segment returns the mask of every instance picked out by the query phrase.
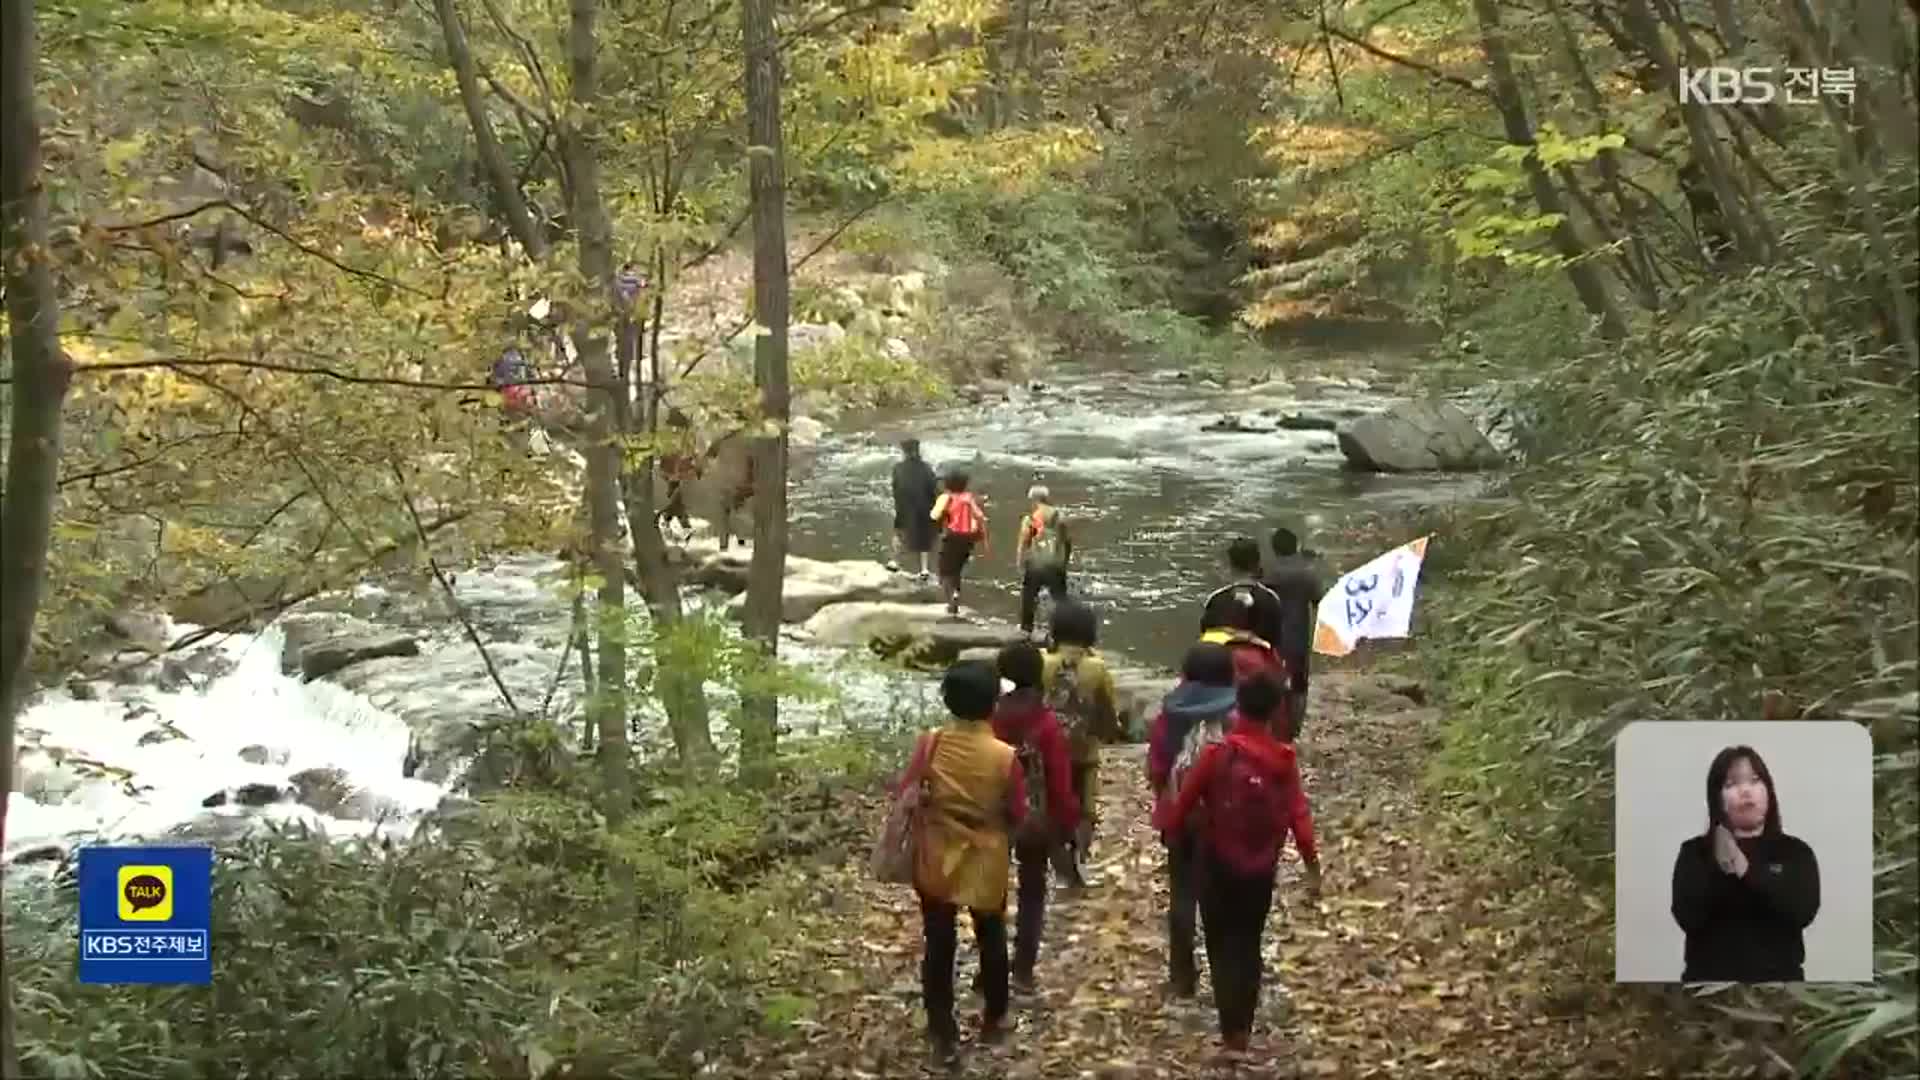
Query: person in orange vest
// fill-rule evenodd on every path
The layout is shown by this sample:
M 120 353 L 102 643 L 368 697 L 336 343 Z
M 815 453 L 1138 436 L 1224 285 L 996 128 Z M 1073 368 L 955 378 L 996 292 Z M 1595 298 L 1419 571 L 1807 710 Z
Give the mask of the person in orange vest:
M 1049 488 L 1036 483 L 1028 491 L 1031 509 L 1022 520 L 1016 543 L 1016 559 L 1022 574 L 1019 626 L 1023 634 L 1032 636 L 1037 615 L 1038 599 L 1042 591 L 1048 592 L 1057 608 L 1067 597 L 1067 566 L 1072 553 L 1072 542 L 1065 518 L 1051 502 Z
M 958 615 L 963 573 L 977 546 L 984 547 L 987 519 L 976 498 L 968 489 L 970 481 L 965 471 L 955 470 L 944 479 L 944 490 L 936 500 L 929 517 L 941 527 L 938 563 L 940 582 L 947 599 L 948 613 Z

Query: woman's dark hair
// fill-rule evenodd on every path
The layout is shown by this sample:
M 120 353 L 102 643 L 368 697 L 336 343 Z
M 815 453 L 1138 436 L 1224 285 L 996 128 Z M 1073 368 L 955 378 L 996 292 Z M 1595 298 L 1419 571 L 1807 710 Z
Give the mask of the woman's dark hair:
M 964 720 L 983 720 L 991 716 L 999 695 L 999 676 L 993 664 L 978 660 L 957 662 L 950 667 L 943 678 L 941 687 L 943 702 L 953 715 Z
M 1239 685 L 1236 691 L 1236 706 L 1241 715 L 1248 719 L 1264 723 L 1271 723 L 1275 712 L 1284 702 L 1284 692 L 1279 682 L 1269 675 L 1263 673 L 1250 677 Z
M 1290 529 L 1283 527 L 1274 530 L 1271 536 L 1271 545 L 1276 556 L 1286 557 L 1297 554 L 1299 549 L 1299 541 L 1297 535 Z
M 920 455 L 921 445 L 917 438 L 907 437 L 900 442 L 899 446 L 906 456 L 910 458 L 916 458 Z
M 1198 643 L 1188 650 L 1183 661 L 1182 676 L 1186 681 L 1215 686 L 1231 686 L 1235 683 L 1232 653 L 1226 646 L 1212 643 Z
M 1712 760 L 1706 778 L 1706 797 L 1709 814 L 1708 834 L 1716 826 L 1727 824 L 1722 795 L 1722 789 L 1734 765 L 1742 759 L 1746 760 L 1767 791 L 1768 802 L 1763 829 L 1763 835 L 1773 836 L 1782 833 L 1779 805 L 1774 781 L 1770 771 L 1761 756 L 1750 746 L 1739 745 L 1724 748 Z
M 970 481 L 968 474 L 960 470 L 954 470 L 947 475 L 944 480 L 944 486 L 948 492 L 959 493 L 967 491 Z
M 1050 632 L 1054 646 L 1071 645 L 1092 648 L 1097 644 L 1098 628 L 1098 618 L 1093 609 L 1083 602 L 1071 598 L 1055 604 L 1050 621 Z
M 1227 559 L 1230 567 L 1237 572 L 1252 574 L 1258 574 L 1261 570 L 1260 550 L 1257 542 L 1247 537 L 1240 537 L 1232 540 L 1227 549 Z
M 1039 649 L 1029 642 L 1016 642 L 1001 649 L 997 656 L 997 669 L 1000 677 L 1013 684 L 1016 689 L 1036 689 L 1041 685 L 1044 675 L 1044 658 Z

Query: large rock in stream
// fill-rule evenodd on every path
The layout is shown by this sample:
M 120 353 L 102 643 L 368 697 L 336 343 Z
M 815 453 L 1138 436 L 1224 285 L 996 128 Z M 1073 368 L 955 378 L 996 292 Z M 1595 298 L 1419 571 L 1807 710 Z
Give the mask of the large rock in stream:
M 417 656 L 420 650 L 418 640 L 411 634 L 383 629 L 355 617 L 334 613 L 317 612 L 288 616 L 281 621 L 284 642 L 281 658 L 282 671 L 290 675 L 297 672 L 308 682 L 334 674 L 352 665 L 379 658 Z
M 940 597 L 937 584 L 890 570 L 876 562 L 861 560 L 818 560 L 788 555 L 782 593 L 782 622 L 802 625 L 829 605 L 851 602 L 915 604 L 935 603 Z M 685 546 L 681 556 L 691 565 L 686 578 L 689 584 L 735 594 L 727 610 L 737 618 L 743 613 L 752 549 L 733 549 L 721 553 L 713 541 L 698 541 Z
M 962 616 L 950 615 L 942 604 L 856 601 L 828 604 L 804 622 L 803 631 L 820 644 L 853 648 L 866 648 L 883 657 L 899 657 L 921 665 L 947 665 L 971 649 L 996 649 L 1024 637 L 1016 627 L 976 622 Z
M 1443 401 L 1405 403 L 1381 414 L 1361 418 L 1337 432 L 1338 444 L 1353 468 L 1371 472 L 1474 471 L 1500 467 L 1505 459 L 1471 417 L 1457 406 Z

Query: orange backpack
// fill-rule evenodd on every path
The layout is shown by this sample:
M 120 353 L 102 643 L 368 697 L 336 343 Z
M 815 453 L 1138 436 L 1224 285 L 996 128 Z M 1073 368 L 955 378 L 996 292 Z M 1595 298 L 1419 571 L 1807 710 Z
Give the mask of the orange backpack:
M 950 494 L 945 510 L 945 526 L 948 531 L 961 536 L 978 537 L 983 531 L 982 514 L 971 493 L 962 492 Z

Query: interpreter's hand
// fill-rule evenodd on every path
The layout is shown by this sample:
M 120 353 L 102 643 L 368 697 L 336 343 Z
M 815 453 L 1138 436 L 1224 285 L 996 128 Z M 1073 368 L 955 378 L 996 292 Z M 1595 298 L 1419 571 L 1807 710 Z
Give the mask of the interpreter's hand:
M 1744 877 L 1748 867 L 1747 859 L 1730 832 L 1724 825 L 1717 825 L 1713 831 L 1713 841 L 1715 861 L 1723 872 L 1736 877 Z

